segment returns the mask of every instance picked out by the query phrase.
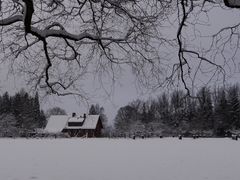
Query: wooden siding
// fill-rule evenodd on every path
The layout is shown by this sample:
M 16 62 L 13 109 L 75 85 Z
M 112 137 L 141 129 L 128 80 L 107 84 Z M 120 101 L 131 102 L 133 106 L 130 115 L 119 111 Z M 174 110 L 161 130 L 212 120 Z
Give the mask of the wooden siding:
M 65 129 L 61 132 L 67 133 L 71 137 L 100 137 L 102 136 L 102 132 L 103 126 L 101 118 L 99 118 L 96 126 L 96 129 L 71 129 L 71 127 L 68 127 L 68 129 Z M 74 127 L 73 125 L 72 127 Z

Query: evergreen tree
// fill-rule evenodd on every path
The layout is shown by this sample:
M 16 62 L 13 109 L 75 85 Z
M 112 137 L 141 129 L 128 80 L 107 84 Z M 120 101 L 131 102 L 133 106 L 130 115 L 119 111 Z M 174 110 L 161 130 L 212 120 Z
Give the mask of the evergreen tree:
M 40 117 L 39 121 L 40 119 L 38 126 L 40 128 L 45 128 L 45 127 L 47 123 L 46 117 L 43 110 L 40 111 L 40 114 L 39 119 Z
M 106 128 L 107 126 L 107 120 L 108 122 L 107 117 L 105 114 L 105 112 L 104 108 L 99 106 L 99 104 L 94 104 L 96 105 L 91 105 L 90 109 L 89 110 L 89 115 L 100 115 L 101 121 L 102 119 L 103 127 Z
M 167 124 L 170 120 L 171 115 L 170 112 L 170 104 L 167 96 L 166 93 L 163 93 L 162 95 L 158 97 L 157 101 L 156 105 L 157 103 L 157 112 L 155 112 L 159 114 L 157 115 L 158 117 L 157 119 L 161 120 L 159 121 L 164 123 Z
M 147 124 L 149 122 L 148 113 L 146 106 L 146 102 L 145 104 L 144 102 L 141 116 L 141 118 L 142 116 L 141 121 L 143 124 Z
M 98 115 L 100 112 L 100 108 L 98 104 L 94 105 L 92 104 L 89 110 L 89 114 L 92 115 Z
M 10 97 L 7 92 L 0 98 L 0 111 L 1 117 L 0 121 L 2 120 L 5 122 L 0 122 L 0 128 L 8 128 L 12 133 L 16 135 L 16 131 L 18 131 L 18 135 L 22 131 L 35 129 L 36 128 L 42 127 L 45 125 L 46 121 L 45 116 L 43 111 L 40 111 L 40 106 L 39 102 L 38 93 L 37 92 L 34 98 L 30 96 L 29 95 L 29 94 L 22 89 L 22 90 L 14 95 L 15 96 Z M 7 117 L 10 117 L 9 122 L 7 122 Z
M 215 107 L 215 114 L 216 132 L 217 134 L 223 136 L 227 129 L 228 130 L 231 126 L 231 118 L 229 116 L 229 105 L 226 97 L 226 93 L 224 89 L 222 87 L 218 92 L 218 96 L 217 101 Z
M 197 123 L 197 104 L 196 99 L 190 98 L 192 97 L 187 97 L 186 100 L 185 115 L 185 120 L 187 124 L 188 124 L 190 129 L 195 127 L 194 124 L 196 121 Z
M 40 109 L 39 98 L 38 91 L 35 95 L 34 99 L 33 100 L 33 118 L 36 124 L 35 127 L 39 127 L 38 128 L 42 126 L 42 124 L 43 124 L 45 123 L 40 121 L 42 121 L 41 116 Z
M 19 128 L 21 128 L 24 130 L 28 129 L 32 129 L 36 126 L 33 125 L 35 124 L 33 116 L 33 107 L 31 101 L 32 103 L 32 98 L 29 96 L 27 92 L 26 93 L 23 89 L 13 97 L 13 111 L 18 123 L 17 123 Z
M 3 112 L 3 98 L 0 94 L 0 116 Z
M 213 112 L 213 105 L 212 101 L 211 94 L 210 90 L 206 87 L 202 87 L 204 88 L 201 88 L 197 95 L 198 99 L 197 114 L 197 119 L 196 126 L 198 126 L 198 128 L 202 130 L 205 129 L 212 129 L 214 125 Z
M 228 90 L 228 94 L 229 110 L 229 116 L 230 120 L 229 123 L 230 123 L 232 128 L 240 128 L 240 109 L 239 92 L 239 87 L 236 85 L 231 86 Z
M 9 96 L 8 92 L 5 92 L 3 95 L 2 99 L 1 112 L 2 113 L 10 113 L 12 109 L 11 108 L 11 100 Z
M 21 93 L 17 93 L 12 99 L 13 99 L 12 106 L 13 108 L 12 109 L 13 113 L 17 120 L 17 126 L 18 128 L 22 128 L 23 127 L 23 123 L 22 110 L 22 106 L 23 102 L 20 100 L 22 100 L 20 94 Z
M 179 126 L 183 120 L 184 116 L 184 111 L 185 107 L 184 100 L 184 93 L 183 91 L 175 90 L 171 95 L 171 112 L 172 110 L 171 116 L 172 114 L 171 120 L 173 120 L 169 123 L 175 127 L 179 127 Z
M 5 113 L 0 115 L 0 137 L 15 137 L 19 136 L 19 129 L 16 124 L 17 121 L 16 120 L 15 116 L 11 113 Z

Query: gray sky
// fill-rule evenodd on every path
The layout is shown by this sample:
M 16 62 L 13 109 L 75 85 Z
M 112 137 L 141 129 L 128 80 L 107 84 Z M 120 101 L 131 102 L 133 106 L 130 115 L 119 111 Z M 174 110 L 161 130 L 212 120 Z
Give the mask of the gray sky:
M 169 89 L 165 89 L 159 88 L 154 93 L 145 89 L 141 89 L 136 88 L 136 84 L 135 79 L 130 70 L 126 69 L 118 80 L 115 85 L 114 90 L 110 95 L 106 94 L 103 89 L 97 89 L 93 82 L 86 82 L 88 88 L 91 93 L 88 103 L 81 103 L 73 97 L 69 96 L 63 97 L 52 96 L 44 99 L 41 101 L 41 105 L 44 110 L 46 110 L 51 107 L 58 106 L 64 108 L 70 115 L 72 112 L 81 113 L 86 113 L 89 107 L 89 105 L 98 103 L 101 106 L 103 106 L 110 122 L 111 123 L 115 116 L 117 111 L 120 107 L 125 105 L 134 100 L 139 99 L 146 99 L 150 97 L 153 97 L 159 94 L 163 91 L 169 91 Z M 202 26 L 200 30 L 203 35 L 211 33 L 216 30 L 220 29 L 227 25 L 232 25 L 237 22 L 239 22 L 240 16 L 239 10 L 230 10 L 226 11 L 217 9 L 211 13 L 209 17 L 203 17 L 203 20 L 209 18 L 210 26 Z M 25 84 L 24 77 L 18 77 L 18 76 L 6 78 L 6 72 L 7 66 L 2 64 L 0 67 L 1 82 L 1 92 L 8 91 L 12 94 L 17 91 L 26 86 Z M 239 73 L 237 73 L 239 69 L 239 65 L 240 61 L 236 59 L 237 70 L 234 72 L 226 66 L 226 70 L 230 73 L 235 75 L 227 79 L 227 83 L 231 83 L 238 82 L 240 79 Z M 199 76 L 197 83 L 207 80 L 205 76 Z M 111 85 L 107 84 L 109 82 L 105 82 L 105 87 L 111 92 Z M 166 27 L 163 33 L 170 31 Z M 206 43 L 204 40 L 200 42 L 204 44 Z M 195 42 L 199 43 L 200 41 Z
M 153 92 L 147 90 L 143 88 L 143 89 L 136 88 L 135 78 L 129 70 L 125 70 L 121 77 L 115 85 L 113 93 L 109 96 L 100 90 L 100 93 L 97 93 L 97 97 L 90 98 L 89 104 L 98 103 L 105 108 L 105 110 L 110 122 L 114 119 L 118 109 L 122 106 L 126 105 L 130 102 L 137 99 L 146 99 L 150 97 L 154 97 L 164 91 L 169 91 L 169 89 L 165 89 L 161 88 L 157 89 L 157 91 Z M 225 26 L 232 25 L 239 21 L 240 17 L 239 10 L 231 10 L 225 11 L 221 9 L 216 9 L 210 14 L 209 19 L 209 26 L 201 26 L 201 32 L 203 35 L 207 34 L 211 34 L 211 33 L 220 29 Z M 51 106 L 58 106 L 62 107 L 67 110 L 68 113 L 76 112 L 79 113 L 83 113 L 87 111 L 88 107 L 86 103 L 79 104 L 73 97 L 65 97 L 61 98 L 57 97 L 53 97 L 48 101 L 42 103 L 43 108 L 45 109 Z M 227 83 L 234 83 L 239 81 L 240 77 L 237 69 L 234 73 L 227 70 L 232 76 L 227 78 Z M 205 80 L 205 76 L 201 76 L 196 84 L 200 82 Z M 236 61 L 237 65 L 240 63 L 240 61 Z M 203 17 L 202 21 L 203 20 L 208 17 Z

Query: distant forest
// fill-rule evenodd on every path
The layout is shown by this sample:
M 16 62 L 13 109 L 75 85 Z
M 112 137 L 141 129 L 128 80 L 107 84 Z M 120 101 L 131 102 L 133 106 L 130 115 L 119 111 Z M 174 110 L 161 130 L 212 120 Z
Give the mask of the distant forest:
M 0 136 L 10 136 L 15 137 L 38 128 L 43 128 L 46 124 L 46 119 L 44 113 L 40 108 L 39 99 L 38 93 L 36 93 L 34 97 L 30 96 L 28 93 L 23 90 L 20 91 L 13 96 L 9 96 L 8 92 L 6 92 L 1 96 L 0 97 Z
M 219 88 L 211 89 L 207 87 L 203 87 L 196 93 L 196 97 L 188 97 L 182 90 L 176 90 L 169 94 L 163 93 L 155 99 L 150 99 L 146 101 L 138 100 L 132 102 L 125 106 L 120 108 L 115 118 L 114 131 L 113 133 L 118 136 L 136 135 L 141 134 L 152 136 L 155 135 L 177 135 L 181 134 L 187 136 L 193 134 L 199 134 L 209 136 L 225 136 L 226 133 L 236 131 L 240 129 L 240 89 L 238 84 L 229 86 L 228 88 Z
M 100 114 L 105 128 L 104 132 L 104 136 L 112 135 L 117 136 L 123 136 L 142 135 L 151 137 L 163 135 L 164 136 L 181 135 L 190 136 L 194 134 L 198 134 L 202 136 L 224 136 L 229 132 L 240 132 L 240 88 L 237 83 L 226 88 L 219 88 L 211 89 L 207 87 L 203 87 L 197 92 L 195 97 L 189 97 L 181 90 L 175 90 L 170 93 L 163 93 L 153 99 L 150 99 L 146 101 L 140 100 L 136 100 L 119 109 L 114 120 L 114 128 L 107 127 L 107 118 L 104 112 L 104 108 L 99 106 L 98 104 L 92 105 L 89 111 L 89 114 Z M 46 124 L 46 117 L 55 114 L 67 114 L 63 109 L 56 107 L 48 110 L 46 114 L 40 109 L 39 98 L 38 92 L 33 97 L 23 90 L 22 90 L 11 97 L 7 92 L 0 96 L 0 137 L 8 136 L 13 137 L 18 137 L 35 130 L 39 128 L 44 128 Z

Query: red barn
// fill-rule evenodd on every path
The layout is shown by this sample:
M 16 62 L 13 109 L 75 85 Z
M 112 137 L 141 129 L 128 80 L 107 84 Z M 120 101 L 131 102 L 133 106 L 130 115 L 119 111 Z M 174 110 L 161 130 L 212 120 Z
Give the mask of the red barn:
M 73 116 L 71 117 L 63 115 L 51 116 L 49 120 L 45 129 L 47 132 L 52 133 L 59 133 L 61 132 L 66 133 L 71 137 L 101 137 L 102 133 L 101 134 L 103 126 L 102 121 L 99 115 L 86 115 L 78 117 L 73 114 Z

